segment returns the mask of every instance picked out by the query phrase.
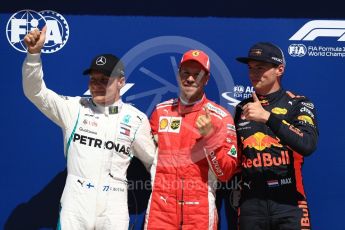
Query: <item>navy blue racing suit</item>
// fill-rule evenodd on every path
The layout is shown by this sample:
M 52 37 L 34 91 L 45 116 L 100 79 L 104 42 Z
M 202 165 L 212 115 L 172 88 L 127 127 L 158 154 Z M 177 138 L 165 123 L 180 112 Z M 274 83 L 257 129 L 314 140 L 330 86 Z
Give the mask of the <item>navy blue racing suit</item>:
M 310 155 L 316 148 L 318 137 L 318 131 L 314 104 L 305 97 L 295 96 L 292 93 L 281 90 L 265 96 L 258 96 L 263 108 L 271 113 L 267 123 L 262 123 L 246 120 L 242 114 L 242 107 L 247 103 L 253 101 L 252 98 L 246 99 L 239 104 L 236 109 L 235 121 L 238 138 L 239 149 L 242 153 L 242 189 L 239 214 L 239 225 L 241 230 L 268 229 L 311 229 L 310 216 L 306 196 L 304 190 L 301 171 L 305 156 Z

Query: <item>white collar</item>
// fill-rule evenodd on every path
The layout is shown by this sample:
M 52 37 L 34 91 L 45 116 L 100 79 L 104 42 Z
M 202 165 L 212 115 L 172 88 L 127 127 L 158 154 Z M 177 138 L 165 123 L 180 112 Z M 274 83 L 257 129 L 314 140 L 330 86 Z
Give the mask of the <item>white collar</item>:
M 197 104 L 201 102 L 203 100 L 204 96 L 203 94 L 203 96 L 200 100 L 190 103 L 189 103 L 183 99 L 181 98 L 183 97 L 179 97 L 181 102 L 184 106 L 188 106 Z
M 93 101 L 92 101 L 95 106 L 95 109 L 101 113 L 108 115 L 111 114 L 118 114 L 121 110 L 124 103 L 122 102 L 121 98 L 117 100 L 117 101 L 110 105 L 105 106 L 97 103 Z

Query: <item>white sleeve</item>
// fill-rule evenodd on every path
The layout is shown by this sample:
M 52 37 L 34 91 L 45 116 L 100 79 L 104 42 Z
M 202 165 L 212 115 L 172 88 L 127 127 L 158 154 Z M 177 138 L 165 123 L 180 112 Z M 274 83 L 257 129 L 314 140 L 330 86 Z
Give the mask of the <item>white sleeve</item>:
M 150 171 L 150 167 L 151 167 L 157 150 L 156 145 L 153 139 L 151 132 L 151 128 L 148 120 L 146 116 L 144 116 L 143 118 L 142 116 L 142 121 L 135 135 L 135 138 L 132 145 L 133 151 L 135 156 L 141 160 L 141 161 L 145 166 L 148 171 Z
M 26 58 L 23 64 L 22 70 L 23 84 L 23 88 L 25 96 L 44 114 L 58 125 L 64 128 L 70 120 L 70 116 L 73 111 L 72 104 L 67 102 L 69 98 L 60 96 L 51 90 L 47 88 L 43 79 L 43 75 L 42 64 L 40 54 L 32 54 L 28 53 Z

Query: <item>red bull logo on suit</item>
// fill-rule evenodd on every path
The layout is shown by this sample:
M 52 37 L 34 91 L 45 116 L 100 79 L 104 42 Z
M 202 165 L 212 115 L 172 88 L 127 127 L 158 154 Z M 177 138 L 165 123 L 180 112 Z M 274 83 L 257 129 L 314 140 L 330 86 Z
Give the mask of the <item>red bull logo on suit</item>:
M 243 155 L 242 158 L 242 165 L 244 168 L 261 167 L 267 167 L 285 165 L 290 165 L 290 159 L 287 151 L 281 151 L 280 156 L 272 156 L 271 153 L 256 153 L 256 157 L 254 159 L 250 159 Z M 274 138 L 261 132 L 256 132 L 255 134 L 250 136 L 245 139 L 241 138 L 242 140 L 243 148 L 253 148 L 259 151 L 262 151 L 267 148 L 271 148 L 273 146 L 278 148 L 282 147 L 279 138 Z
M 274 138 L 265 134 L 261 132 L 258 132 L 248 137 L 247 138 L 242 140 L 243 146 L 243 148 L 253 148 L 259 151 L 261 151 L 265 149 L 265 148 L 269 148 L 272 146 L 278 147 L 282 147 L 282 145 L 278 142 L 280 142 L 279 138 Z

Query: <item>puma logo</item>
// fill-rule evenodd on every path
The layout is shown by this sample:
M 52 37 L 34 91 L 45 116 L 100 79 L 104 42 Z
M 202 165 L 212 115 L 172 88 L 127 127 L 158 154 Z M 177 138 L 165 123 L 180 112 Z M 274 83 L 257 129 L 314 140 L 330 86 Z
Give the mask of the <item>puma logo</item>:
M 167 198 L 166 198 L 162 196 L 160 196 L 161 201 L 162 199 L 167 205 Z
M 250 188 L 251 180 L 249 183 L 243 182 L 243 185 L 248 187 L 248 189 L 252 189 Z
M 78 178 L 77 182 L 81 184 L 82 188 L 83 187 L 83 183 L 86 181 L 81 182 Z

